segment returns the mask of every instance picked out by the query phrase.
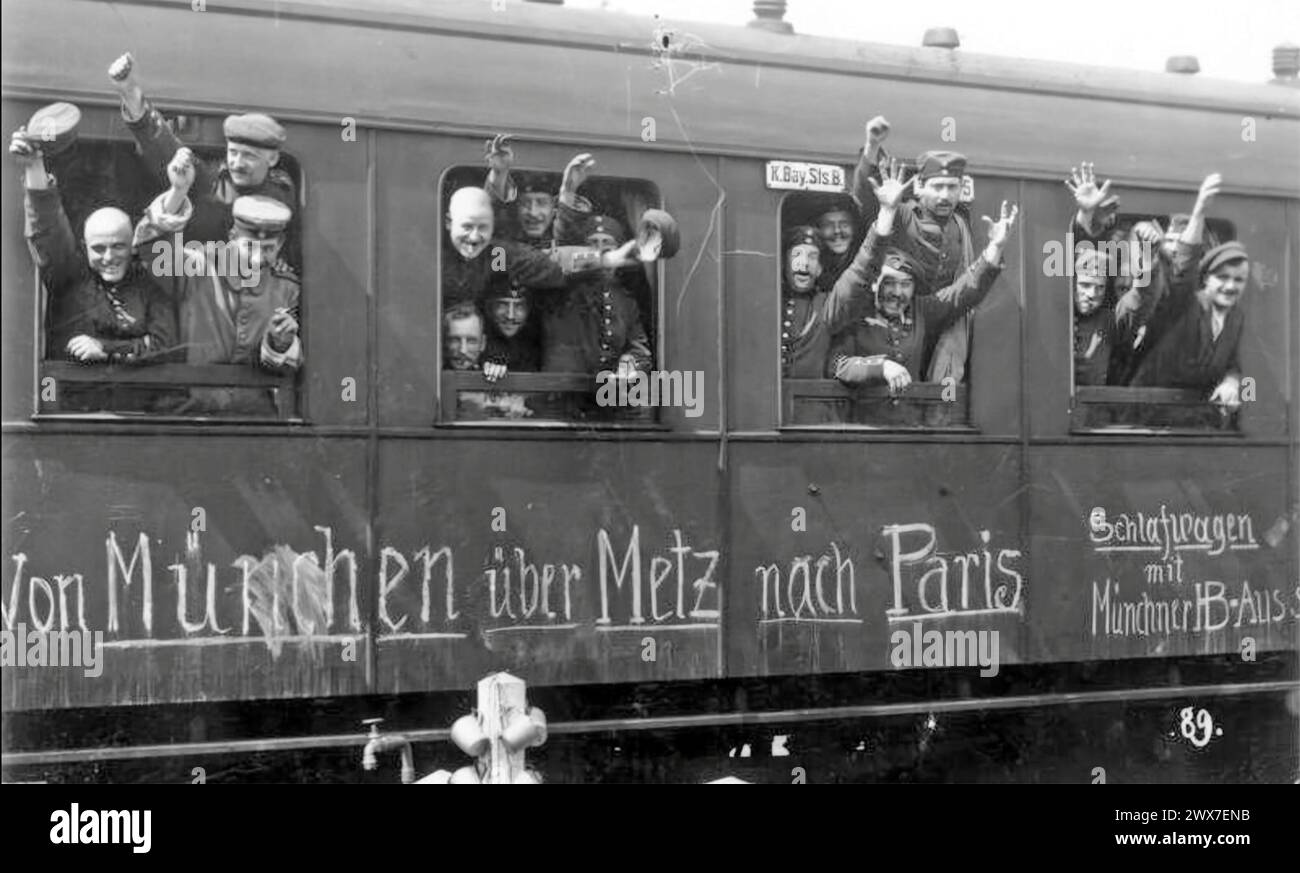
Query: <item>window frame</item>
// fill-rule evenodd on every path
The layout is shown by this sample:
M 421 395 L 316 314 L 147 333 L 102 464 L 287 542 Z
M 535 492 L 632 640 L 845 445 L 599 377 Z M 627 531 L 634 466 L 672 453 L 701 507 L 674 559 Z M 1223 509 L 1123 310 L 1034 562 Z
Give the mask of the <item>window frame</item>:
M 778 431 L 865 434 L 895 434 L 902 433 L 971 435 L 981 431 L 974 423 L 971 408 L 970 353 L 968 348 L 967 381 L 955 386 L 959 400 L 938 402 L 960 405 L 960 421 L 944 425 L 906 425 L 893 423 L 871 424 L 849 421 L 834 423 L 797 423 L 791 420 L 795 402 L 800 397 L 841 396 L 854 406 L 861 400 L 887 401 L 895 407 L 906 402 L 922 418 L 935 401 L 917 395 L 939 394 L 948 387 L 939 382 L 914 382 L 918 394 L 892 397 L 883 385 L 850 387 L 833 378 L 809 379 L 786 378 L 781 355 L 776 356 L 775 370 L 778 398 Z M 784 242 L 787 226 L 784 217 L 787 204 L 792 196 L 811 204 L 816 196 L 852 196 L 849 190 L 837 193 L 794 190 L 783 191 L 776 212 L 776 267 L 775 276 L 777 305 L 774 309 L 773 335 L 779 342 L 783 326 L 781 304 L 784 279 Z M 807 394 L 791 392 L 801 382 L 822 383 Z M 863 222 L 863 236 L 870 222 L 858 211 L 858 220 Z M 914 174 L 914 161 L 899 162 Z
M 432 427 L 455 429 L 505 429 L 517 432 L 598 431 L 668 432 L 674 427 L 663 420 L 661 407 L 650 407 L 654 419 L 647 421 L 579 421 L 553 418 L 531 419 L 473 419 L 457 420 L 454 416 L 459 392 L 478 389 L 480 385 L 458 386 L 448 396 L 448 387 L 459 381 L 466 381 L 477 375 L 483 392 L 509 393 L 512 386 L 516 392 L 547 393 L 549 383 L 588 378 L 594 386 L 596 374 L 537 371 L 510 373 L 497 383 L 488 383 L 480 370 L 458 371 L 445 368 L 443 353 L 443 318 L 444 310 L 442 279 L 444 259 L 449 255 L 446 200 L 448 179 L 454 174 L 476 172 L 485 180 L 488 168 L 468 163 L 454 163 L 444 167 L 437 181 L 437 243 L 438 265 L 434 342 L 437 377 L 434 381 L 435 400 Z M 652 291 L 655 313 L 653 350 L 655 370 L 663 369 L 666 339 L 665 280 L 666 269 L 663 259 L 655 261 L 655 286 Z M 594 182 L 616 183 L 629 182 L 645 186 L 654 194 L 654 201 L 646 207 L 667 210 L 660 185 L 652 180 L 634 177 L 589 175 L 586 184 Z M 537 174 L 562 178 L 563 173 L 552 168 L 531 166 L 511 166 L 511 173 Z
M 48 357 L 47 317 L 50 291 L 40 279 L 39 269 L 33 263 L 31 270 L 36 303 L 33 329 L 35 334 L 31 421 L 173 425 L 182 424 L 237 426 L 261 425 L 284 426 L 309 424 L 303 409 L 306 397 L 302 368 L 286 376 L 254 370 L 243 364 L 192 365 L 182 362 L 136 365 L 102 363 L 82 364 L 69 360 Z M 57 397 L 60 383 L 80 386 L 102 384 L 112 387 L 154 386 L 182 389 L 196 386 L 219 387 L 263 387 L 275 389 L 276 416 L 232 415 L 228 416 L 138 412 L 122 410 L 81 411 L 60 409 L 58 399 L 48 402 L 42 399 L 45 379 L 54 377 Z M 298 193 L 297 215 L 300 247 L 305 243 L 307 177 L 301 161 L 295 153 L 282 151 L 278 167 L 283 167 L 285 156 L 290 160 Z M 133 137 L 79 136 L 76 148 L 124 147 L 133 152 L 137 149 Z M 225 146 L 198 142 L 186 143 L 200 159 L 224 161 Z M 300 337 L 307 322 L 306 294 L 300 298 Z M 185 112 L 163 116 L 169 120 L 195 117 Z M 148 182 L 149 170 L 141 165 L 139 173 Z M 199 379 L 180 379 L 185 371 Z M 133 252 L 133 257 L 145 259 L 141 252 Z M 132 216 L 133 227 L 141 218 Z M 75 237 L 79 228 L 71 227 Z
M 1145 408 L 1180 407 L 1191 417 L 1195 415 L 1210 419 L 1208 401 L 1195 390 L 1157 386 L 1105 385 L 1076 385 L 1073 339 L 1076 315 L 1074 303 L 1075 277 L 1071 266 L 1068 290 L 1068 332 L 1071 342 L 1068 373 L 1070 392 L 1068 431 L 1071 436 L 1142 437 L 1201 437 L 1211 440 L 1241 439 L 1245 437 L 1241 422 L 1241 410 L 1219 416 L 1219 427 L 1198 427 L 1182 424 L 1135 425 L 1090 423 L 1090 415 L 1104 412 L 1109 415 L 1134 413 Z M 1236 224 L 1227 218 L 1206 217 L 1206 230 L 1215 233 L 1221 241 L 1238 239 Z M 1130 210 L 1116 214 L 1117 226 L 1131 227 L 1139 221 L 1167 219 L 1168 213 Z M 1066 239 L 1074 230 L 1074 213 L 1070 214 Z M 1074 251 L 1066 254 L 1073 260 Z

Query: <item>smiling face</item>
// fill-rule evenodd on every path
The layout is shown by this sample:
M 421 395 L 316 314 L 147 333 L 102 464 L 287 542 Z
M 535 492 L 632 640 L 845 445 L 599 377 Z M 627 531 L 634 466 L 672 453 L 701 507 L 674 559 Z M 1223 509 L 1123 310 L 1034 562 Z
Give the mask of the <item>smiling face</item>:
M 480 188 L 465 187 L 457 190 L 451 197 L 448 208 L 447 227 L 452 246 L 465 260 L 471 260 L 479 256 L 487 248 L 494 230 L 492 205 L 487 192 Z
M 444 348 L 444 355 L 448 368 L 458 370 L 468 370 L 476 368 L 484 347 L 484 332 L 481 318 L 477 313 L 471 312 L 465 315 L 452 317 L 446 321 Z
M 529 302 L 525 299 L 512 297 L 493 300 L 490 306 L 491 315 L 497 331 L 506 338 L 512 338 L 520 332 L 526 323 L 530 310 Z
M 104 208 L 94 212 L 87 219 L 83 235 L 88 265 L 104 282 L 112 284 L 119 282 L 125 277 L 131 258 L 132 225 L 128 216 L 120 210 L 113 208 Z
M 280 154 L 278 150 L 256 147 L 243 143 L 227 142 L 226 162 L 232 180 L 239 189 L 248 189 L 258 187 L 265 181 L 270 169 L 278 163 Z
M 951 216 L 960 198 L 961 179 L 951 176 L 934 176 L 926 179 L 924 183 L 917 187 L 917 195 L 924 209 L 936 217 L 945 218 Z
M 524 233 L 529 239 L 543 239 L 550 229 L 556 207 L 554 196 L 544 192 L 530 191 L 520 195 L 517 207 L 517 216 Z
M 811 292 L 821 274 L 820 251 L 817 246 L 809 244 L 799 244 L 790 248 L 787 254 L 785 269 L 785 280 L 788 287 L 796 293 L 805 294 Z
M 877 309 L 883 316 L 892 320 L 899 320 L 906 316 L 910 308 L 915 292 L 915 278 L 907 273 L 888 266 L 883 266 L 875 287 Z
M 1242 259 L 1222 264 L 1204 278 L 1205 291 L 1212 305 L 1221 310 L 1229 310 L 1238 303 L 1245 288 L 1249 273 L 1249 265 L 1248 260 Z
M 853 217 L 847 210 L 835 209 L 822 214 L 818 219 L 816 226 L 823 244 L 832 254 L 843 255 L 849 250 L 854 234 L 854 224 Z

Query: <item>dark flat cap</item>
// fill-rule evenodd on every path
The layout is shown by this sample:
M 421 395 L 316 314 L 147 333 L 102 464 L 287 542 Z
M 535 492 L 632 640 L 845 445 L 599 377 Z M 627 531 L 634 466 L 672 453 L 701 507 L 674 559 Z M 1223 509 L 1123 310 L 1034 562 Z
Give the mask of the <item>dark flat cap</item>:
M 77 106 L 66 102 L 58 102 L 41 107 L 31 117 L 24 131 L 24 138 L 28 143 L 41 149 L 45 155 L 52 156 L 64 151 L 76 141 L 81 114 Z
M 658 209 L 647 209 L 643 214 L 639 223 L 637 238 L 639 243 L 646 241 L 651 231 L 658 231 L 662 240 L 659 258 L 664 259 L 672 258 L 680 248 L 680 233 L 675 219 L 666 211 Z
M 533 193 L 542 193 L 555 197 L 558 187 L 558 182 L 549 174 L 525 171 L 513 173 L 518 194 Z
M 223 132 L 228 141 L 269 149 L 280 149 L 285 143 L 286 135 L 282 126 L 274 119 L 267 115 L 259 113 L 227 116 L 223 124 Z
M 1202 279 L 1223 264 L 1250 259 L 1243 244 L 1237 241 L 1229 241 L 1213 247 L 1203 255 L 1199 264 L 1199 275 Z

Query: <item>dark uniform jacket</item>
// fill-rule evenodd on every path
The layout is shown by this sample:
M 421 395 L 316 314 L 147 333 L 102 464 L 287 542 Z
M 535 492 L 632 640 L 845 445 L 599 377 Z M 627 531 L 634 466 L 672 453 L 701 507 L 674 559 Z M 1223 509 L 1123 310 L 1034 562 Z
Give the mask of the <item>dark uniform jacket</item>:
M 914 381 L 922 381 L 924 349 L 928 336 L 943 330 L 987 297 L 1001 269 L 1001 265 L 990 264 L 981 256 L 952 283 L 933 294 L 922 295 L 919 284 L 913 299 L 910 318 L 894 321 L 876 312 L 873 307 L 833 338 L 827 374 L 846 382 L 854 384 L 883 378 L 883 362 L 888 359 L 905 366 Z M 873 227 L 854 260 L 837 285 L 846 295 L 863 296 L 879 274 L 885 248 Z
M 47 291 L 46 332 L 46 358 L 65 359 L 68 341 L 83 333 L 100 341 L 110 363 L 143 364 L 173 360 L 176 356 L 177 331 L 175 305 L 138 260 L 132 260 L 123 280 L 111 286 L 88 266 L 83 249 L 78 245 L 56 188 L 41 190 L 28 190 L 25 195 L 26 237 L 41 280 Z M 147 387 L 74 385 L 60 388 L 59 407 L 65 411 L 154 411 L 169 399 L 166 391 Z
M 1087 316 L 1082 316 L 1075 312 L 1073 316 L 1073 353 L 1075 386 L 1106 385 L 1117 336 L 1117 328 L 1114 311 L 1108 306 L 1103 305 Z
M 1227 311 L 1220 334 L 1214 339 L 1212 325 L 1212 305 L 1197 289 L 1197 267 L 1203 247 L 1180 243 L 1174 261 L 1167 294 L 1157 307 L 1150 321 L 1150 351 L 1143 359 L 1132 382 L 1136 386 L 1173 387 L 1210 392 L 1229 375 L 1240 376 L 1239 346 L 1244 326 L 1244 315 L 1239 303 Z
M 529 289 L 563 289 L 565 285 L 565 270 L 545 252 L 521 243 L 494 237 L 482 253 L 470 261 L 463 258 L 448 241 L 444 248 L 442 274 L 442 296 L 444 311 L 460 303 L 473 303 L 481 306 L 486 292 L 493 278 L 493 265 L 498 247 L 504 251 L 503 266 L 509 281 Z
M 291 176 L 279 167 L 272 167 L 261 185 L 247 189 L 239 189 L 234 183 L 224 162 L 215 167 L 205 161 L 196 161 L 196 176 L 190 195 L 194 205 L 194 215 L 185 230 L 185 240 L 208 241 L 225 241 L 233 222 L 231 207 L 238 196 L 251 195 L 269 196 L 287 205 L 295 212 L 285 234 L 284 258 L 297 269 L 301 264 L 297 190 Z M 146 111 L 140 119 L 126 122 L 142 152 L 147 165 L 163 185 L 167 185 L 166 167 L 179 149 L 185 145 L 176 135 L 160 113 L 151 104 L 146 104 Z
M 528 324 L 513 337 L 507 338 L 498 332 L 488 315 L 489 325 L 486 329 L 486 348 L 482 357 L 482 361 L 505 365 L 511 372 L 537 372 L 541 367 L 541 341 L 531 315 Z
M 81 334 L 99 339 L 112 363 L 147 363 L 173 352 L 176 341 L 175 308 L 139 261 L 133 261 L 121 283 L 108 285 L 88 265 L 83 251 L 76 241 L 56 188 L 27 191 L 25 196 L 26 236 L 42 282 L 49 293 L 47 316 L 47 358 L 64 358 L 67 341 Z
M 973 235 L 965 217 L 959 209 L 943 222 L 931 216 L 917 200 L 902 202 L 896 212 L 890 243 L 907 252 L 920 266 L 923 272 L 921 279 L 926 288 L 936 289 L 949 287 L 975 260 Z M 931 331 L 923 354 L 927 377 L 933 382 L 950 375 L 959 382 L 964 381 L 966 361 L 969 355 L 970 319 L 958 317 L 943 331 Z M 854 172 L 853 196 L 865 210 L 878 210 L 878 204 L 867 180 L 876 170 L 876 165 L 868 161 L 864 151 Z
M 617 370 L 619 358 L 628 353 L 634 357 L 638 371 L 650 371 L 653 358 L 638 306 L 633 298 L 608 270 L 574 279 L 564 294 L 542 297 L 538 303 L 542 314 L 543 358 L 542 370 L 553 372 L 578 372 L 595 374 L 604 370 Z

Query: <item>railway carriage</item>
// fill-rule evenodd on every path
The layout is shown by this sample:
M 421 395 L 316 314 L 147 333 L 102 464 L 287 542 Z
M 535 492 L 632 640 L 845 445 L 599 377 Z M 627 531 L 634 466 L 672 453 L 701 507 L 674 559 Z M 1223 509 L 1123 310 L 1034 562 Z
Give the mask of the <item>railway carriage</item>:
M 45 301 L 24 246 L 21 189 L 7 174 L 3 199 L 4 629 L 102 631 L 102 672 L 7 664 L 2 674 L 6 779 L 183 778 L 198 759 L 224 763 L 234 776 L 355 780 L 361 718 L 379 714 L 417 738 L 432 770 L 453 714 L 480 676 L 501 668 L 523 676 L 554 722 L 545 775 L 560 782 L 630 774 L 675 780 L 727 769 L 728 748 L 770 748 L 764 778 L 913 778 L 1110 779 L 1297 778 L 1298 382 L 1300 355 L 1300 90 L 1004 59 L 939 48 L 889 46 L 520 4 L 399 0 L 190 4 L 21 0 L 4 4 L 3 126 L 14 131 L 42 104 L 65 99 L 82 108 L 81 135 L 62 181 L 71 214 L 107 199 L 136 213 L 153 193 L 104 72 L 120 51 L 133 50 L 152 100 L 203 155 L 220 155 L 222 117 L 239 110 L 271 113 L 287 128 L 286 161 L 301 191 L 303 372 L 289 379 L 218 366 L 96 369 L 63 363 L 43 346 Z M 595 186 L 611 201 L 666 208 L 678 222 L 683 246 L 636 285 L 659 371 L 701 375 L 699 403 L 580 423 L 553 416 L 465 421 L 458 399 L 488 389 L 478 374 L 442 371 L 440 282 L 449 189 L 481 175 L 484 139 L 512 131 L 521 167 L 555 173 L 578 151 L 597 155 Z M 1000 279 L 974 315 L 966 382 L 919 386 L 902 399 L 826 381 L 781 378 L 781 226 L 818 196 L 808 185 L 777 185 L 769 165 L 852 169 L 864 119 L 879 112 L 894 124 L 889 146 L 907 154 L 943 145 L 968 155 L 975 218 L 1010 200 L 1022 209 Z M 1070 278 L 1043 267 L 1074 210 L 1064 172 L 1086 159 L 1113 180 L 1129 219 L 1187 210 L 1206 173 L 1226 178 L 1211 219 L 1253 254 L 1240 359 L 1253 393 L 1233 421 L 1201 414 L 1205 399 L 1166 389 L 1072 386 Z M 276 394 L 276 415 L 254 420 L 76 413 L 59 407 L 59 387 L 93 381 L 261 387 Z M 929 662 L 920 643 L 930 630 L 995 639 L 996 667 Z M 512 373 L 494 390 L 532 397 L 590 390 L 590 374 Z M 1223 730 L 1203 752 L 1176 735 L 1185 709 L 1209 711 Z M 1140 426 L 1115 424 L 1134 408 L 1163 411 Z M 255 753 L 260 771 L 233 764 Z

